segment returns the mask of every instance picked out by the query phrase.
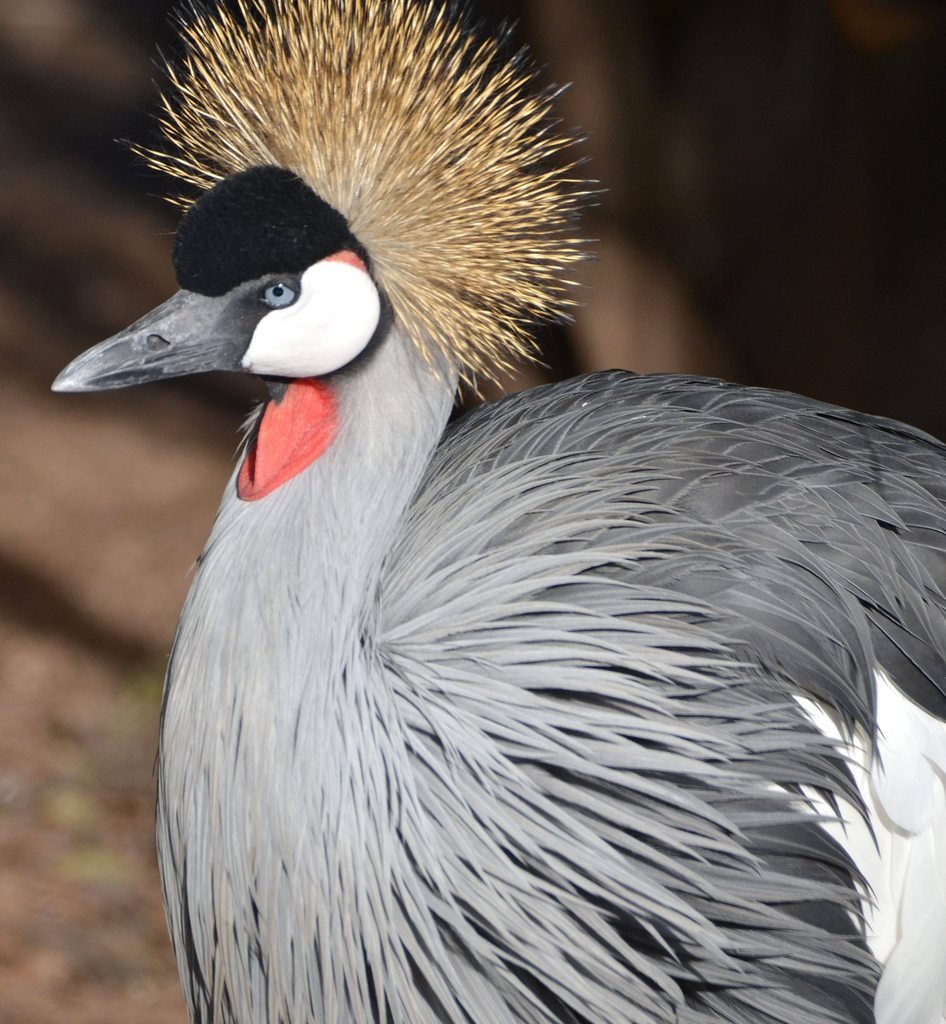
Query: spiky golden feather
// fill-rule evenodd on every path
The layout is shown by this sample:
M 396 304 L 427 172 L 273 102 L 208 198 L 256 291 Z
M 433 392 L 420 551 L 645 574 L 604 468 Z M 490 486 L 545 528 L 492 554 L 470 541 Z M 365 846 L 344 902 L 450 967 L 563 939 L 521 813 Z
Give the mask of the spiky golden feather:
M 163 148 L 141 151 L 151 165 L 202 191 L 233 172 L 272 163 L 293 170 L 345 217 L 371 257 L 374 272 L 408 334 L 429 357 L 431 343 L 439 348 L 467 381 L 495 377 L 517 359 L 535 356 L 535 322 L 563 319 L 570 304 L 566 274 L 585 254 L 575 232 L 576 214 L 590 190 L 561 155 L 574 141 L 552 121 L 553 92 L 535 90 L 533 69 L 521 54 L 507 58 L 499 41 L 475 36 L 439 0 L 239 0 L 235 11 L 205 10 L 182 28 L 185 53 L 162 100 Z

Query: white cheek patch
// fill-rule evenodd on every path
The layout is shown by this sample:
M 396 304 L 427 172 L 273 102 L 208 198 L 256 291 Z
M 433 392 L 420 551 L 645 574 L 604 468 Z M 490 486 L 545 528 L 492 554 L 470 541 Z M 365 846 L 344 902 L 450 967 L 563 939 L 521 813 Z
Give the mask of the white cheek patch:
M 302 274 L 300 295 L 292 306 L 268 312 L 258 324 L 242 361 L 243 368 L 252 373 L 296 378 L 315 377 L 330 373 L 346 365 L 362 352 L 377 329 L 380 315 L 380 301 L 376 287 L 367 272 L 353 261 L 329 258 L 311 266 Z

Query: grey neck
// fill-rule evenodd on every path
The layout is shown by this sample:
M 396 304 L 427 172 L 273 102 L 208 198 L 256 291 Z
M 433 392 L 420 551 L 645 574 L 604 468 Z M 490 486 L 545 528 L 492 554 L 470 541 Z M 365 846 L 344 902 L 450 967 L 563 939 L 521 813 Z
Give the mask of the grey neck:
M 235 648 L 251 645 L 256 658 L 263 649 L 272 665 L 284 658 L 288 637 L 297 644 L 306 637 L 320 637 L 319 660 L 338 649 L 338 639 L 365 610 L 376 590 L 386 554 L 447 421 L 456 385 L 455 376 L 426 364 L 416 348 L 395 329 L 359 365 L 334 377 L 332 384 L 338 401 L 339 429 L 332 445 L 313 465 L 260 501 L 244 502 L 236 498 L 234 482 L 230 481 L 211 535 L 189 605 L 200 595 L 202 577 L 216 575 L 217 593 L 231 595 L 231 640 Z
M 391 786 L 404 751 L 375 647 L 379 620 L 378 587 L 384 561 L 449 415 L 456 379 L 427 365 L 414 346 L 394 329 L 362 364 L 336 377 L 340 427 L 331 447 L 311 466 L 262 500 L 241 502 L 231 480 L 182 616 L 169 674 L 159 762 L 158 845 L 171 929 L 193 1019 L 226 1019 L 224 1004 L 256 1008 L 252 1020 L 348 1019 L 332 1002 L 354 979 L 324 977 L 319 992 L 305 991 L 303 981 L 317 976 L 311 957 L 357 939 L 352 924 L 366 913 L 362 860 L 367 842 L 386 842 Z M 312 940 L 302 949 L 291 938 L 308 934 Z M 375 864 L 390 859 L 378 850 Z

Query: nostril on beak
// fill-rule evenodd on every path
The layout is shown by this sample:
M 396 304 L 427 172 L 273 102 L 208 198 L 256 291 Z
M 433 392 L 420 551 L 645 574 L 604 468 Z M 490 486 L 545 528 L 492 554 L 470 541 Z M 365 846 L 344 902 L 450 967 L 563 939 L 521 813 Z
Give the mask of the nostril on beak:
M 154 333 L 150 333 L 145 339 L 145 348 L 151 352 L 158 352 L 169 348 L 171 343 L 161 335 Z

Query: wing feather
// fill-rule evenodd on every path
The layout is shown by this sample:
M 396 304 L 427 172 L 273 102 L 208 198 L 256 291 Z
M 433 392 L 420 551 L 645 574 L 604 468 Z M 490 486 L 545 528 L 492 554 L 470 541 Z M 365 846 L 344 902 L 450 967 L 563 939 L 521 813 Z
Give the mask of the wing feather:
M 880 863 L 888 837 L 869 855 L 870 833 L 860 821 L 873 799 L 846 760 L 855 735 L 869 753 L 878 726 L 895 733 L 878 710 L 874 671 L 880 666 L 937 726 L 946 711 L 946 449 L 907 427 L 783 394 L 682 377 L 647 378 L 613 372 L 527 392 L 476 411 L 454 424 L 440 445 L 384 579 L 382 656 L 405 717 L 437 842 L 440 873 L 428 882 L 452 913 L 451 942 L 473 962 L 490 963 L 511 1020 L 738 1022 L 871 1022 L 878 969 L 862 930 L 867 876 L 885 869 L 903 907 L 935 880 L 937 827 L 926 828 L 908 867 Z M 913 776 L 932 782 L 925 793 L 902 772 L 880 778 L 880 805 L 905 822 L 942 813 L 942 751 L 938 745 Z M 915 969 L 896 936 L 878 1000 L 905 999 L 900 989 L 943 958 L 927 950 Z M 932 900 L 915 934 L 938 942 L 946 907 Z M 918 988 L 916 1006 L 942 1006 L 938 981 Z M 837 723 L 825 733 L 805 711 L 806 699 Z M 900 1016 L 896 1024 L 926 1024 L 927 1017 Z

